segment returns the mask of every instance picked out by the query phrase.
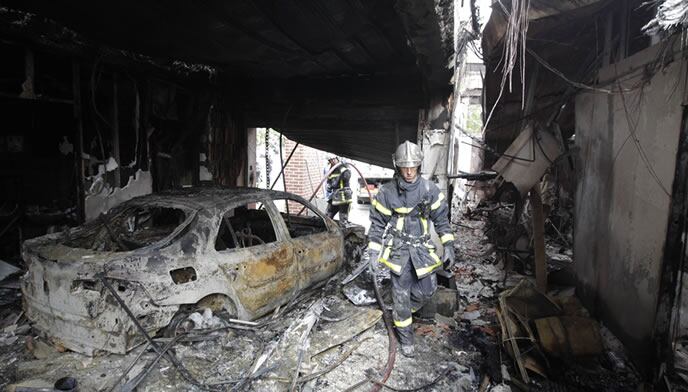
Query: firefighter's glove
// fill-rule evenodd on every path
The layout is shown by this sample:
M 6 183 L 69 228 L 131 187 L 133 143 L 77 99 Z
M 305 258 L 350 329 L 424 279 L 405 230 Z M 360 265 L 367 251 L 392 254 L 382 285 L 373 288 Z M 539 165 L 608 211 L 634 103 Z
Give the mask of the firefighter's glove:
M 368 262 L 372 268 L 373 272 L 377 272 L 379 266 L 377 265 L 379 264 L 378 260 L 380 255 L 379 251 L 368 248 L 365 255 Z
M 451 270 L 455 263 L 455 253 L 454 246 L 453 242 L 449 242 L 444 245 L 443 266 L 444 269 L 449 271 Z

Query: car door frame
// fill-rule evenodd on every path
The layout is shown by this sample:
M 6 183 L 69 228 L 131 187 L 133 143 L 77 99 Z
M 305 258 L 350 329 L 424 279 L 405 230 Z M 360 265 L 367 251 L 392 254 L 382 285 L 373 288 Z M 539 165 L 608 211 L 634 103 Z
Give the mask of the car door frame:
M 218 266 L 224 270 L 229 279 L 228 293 L 237 304 L 238 311 L 251 319 L 264 313 L 266 307 L 274 308 L 289 301 L 293 296 L 297 295 L 301 287 L 298 283 L 289 288 L 289 282 L 298 282 L 298 276 L 300 272 L 288 231 L 284 223 L 279 218 L 279 212 L 270 199 L 262 196 L 253 196 L 238 200 L 216 212 L 219 217 L 215 226 L 214 236 L 208 244 L 210 253 L 218 256 Z M 266 211 L 275 232 L 276 241 L 270 243 L 255 245 L 248 248 L 234 248 L 221 251 L 215 250 L 214 246 L 226 213 L 242 205 L 254 204 L 262 204 Z M 262 282 L 254 280 L 256 276 L 252 273 L 258 262 L 267 265 L 273 261 L 288 262 L 289 268 L 276 269 L 274 275 L 279 278 Z M 251 297 L 250 293 L 240 291 L 249 291 L 267 297 L 271 288 L 275 291 L 274 299 L 257 302 L 262 306 L 256 307 L 254 303 L 249 304 L 247 298 Z M 284 247 L 286 254 L 285 259 L 276 260 L 276 255 Z M 264 263 L 260 260 L 269 260 Z M 260 270 L 265 271 L 261 266 Z
M 320 211 L 311 203 L 295 195 L 286 195 L 270 200 L 277 217 L 282 223 L 285 232 L 294 248 L 294 258 L 299 270 L 299 284 L 301 289 L 307 288 L 316 282 L 324 279 L 329 276 L 340 267 L 343 261 L 343 235 L 335 222 Z M 281 213 L 274 203 L 279 200 L 293 201 L 304 205 L 325 222 L 326 231 L 294 238 L 289 232 L 287 224 Z M 327 235 L 331 237 L 324 240 L 313 236 L 323 237 Z

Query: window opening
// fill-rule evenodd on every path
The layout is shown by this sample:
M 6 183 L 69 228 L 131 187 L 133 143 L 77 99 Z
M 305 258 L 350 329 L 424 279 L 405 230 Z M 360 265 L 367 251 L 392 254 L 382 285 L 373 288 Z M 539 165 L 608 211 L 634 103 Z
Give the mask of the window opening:
M 291 237 L 294 238 L 328 231 L 325 221 L 319 213 L 309 206 L 299 201 L 292 199 L 277 199 L 275 203 L 284 219 Z M 305 211 L 300 215 L 297 213 L 303 209 Z
M 215 249 L 218 251 L 240 248 L 246 248 L 275 242 L 277 239 L 274 227 L 267 211 L 262 207 L 262 203 L 250 203 L 246 205 L 239 206 L 228 211 L 223 215 L 217 237 L 215 243 Z
M 71 238 L 67 238 L 64 244 L 69 247 L 89 249 L 99 251 L 121 252 L 135 250 L 155 243 L 162 240 L 174 232 L 186 220 L 186 213 L 180 209 L 156 206 L 131 206 L 127 208 L 115 211 L 109 214 L 103 214 L 92 222 L 88 223 Z

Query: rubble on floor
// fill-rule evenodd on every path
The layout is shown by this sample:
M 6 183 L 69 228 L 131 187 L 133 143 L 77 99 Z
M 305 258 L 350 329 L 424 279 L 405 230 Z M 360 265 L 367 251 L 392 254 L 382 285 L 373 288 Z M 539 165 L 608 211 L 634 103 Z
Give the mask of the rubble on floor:
M 42 340 L 30 339 L 31 343 L 22 342 L 17 346 L 35 357 L 22 359 L 16 367 L 16 385 L 40 387 L 49 387 L 59 378 L 68 375 L 78 380 L 80 390 L 107 391 L 115 387 L 130 391 L 131 382 L 148 373 L 140 382 L 139 388 L 146 391 L 224 389 L 241 385 L 248 390 L 288 390 L 295 382 L 303 390 L 340 391 L 365 379 L 380 369 L 387 356 L 387 335 L 381 320 L 382 312 L 374 307 L 356 307 L 341 295 L 337 281 L 333 280 L 324 288 L 308 296 L 291 311 L 274 318 L 269 316 L 254 326 L 223 324 L 207 311 L 188 316 L 198 326 L 174 338 L 157 338 L 156 342 L 168 347 L 196 380 L 203 380 L 204 388 L 191 384 L 166 358 L 162 358 L 148 345 L 141 345 L 126 355 L 86 356 L 71 352 L 61 352 Z M 398 387 L 420 386 L 436 381 L 429 390 L 474 390 L 478 382 L 475 364 L 460 345 L 457 331 L 445 323 L 418 325 L 418 356 L 413 359 L 398 356 L 393 374 L 386 384 Z
M 21 309 L 21 294 L 18 285 L 11 284 L 16 280 L 10 277 L 0 282 L 0 365 L 0 389 L 4 390 L 4 387 L 16 379 L 16 371 L 18 364 L 31 358 L 31 355 L 26 348 L 26 342 L 30 339 L 31 329 L 26 320 Z
M 673 365 L 674 369 L 674 376 L 672 381 L 676 390 L 684 390 L 688 389 L 688 337 L 682 336 L 676 340 L 674 346 L 674 361 Z
M 140 345 L 125 355 L 112 354 L 90 357 L 67 351 L 52 342 L 35 337 L 21 311 L 19 291 L 14 288 L 0 315 L 0 358 L 3 362 L 0 372 L 0 388 L 16 385 L 51 388 L 58 379 L 69 376 L 79 381 L 79 390 L 98 391 L 127 391 L 135 389 L 147 391 L 179 390 L 316 391 L 368 390 L 378 381 L 388 356 L 388 336 L 367 270 L 345 286 L 340 284 L 355 265 L 350 265 L 319 288 L 302 294 L 297 300 L 254 322 L 239 322 L 227 318 L 225 314 L 202 309 L 189 315 L 178 324 L 176 335 L 155 337 L 155 348 L 148 343 Z M 573 287 L 552 285 L 548 294 L 536 291 L 527 254 L 507 250 L 497 237 L 499 216 L 508 217 L 509 206 L 484 205 L 470 207 L 470 213 L 459 215 L 455 222 L 457 233 L 457 260 L 452 287 L 440 287 L 433 302 L 416 313 L 413 324 L 416 332 L 416 358 L 397 355 L 391 376 L 385 383 L 389 388 L 400 390 L 501 392 L 524 390 L 566 391 L 635 390 L 640 381 L 620 342 L 603 326 L 593 321 L 577 300 Z M 548 237 L 550 271 L 565 270 L 571 262 L 568 247 Z M 378 275 L 387 311 L 391 310 L 389 274 L 383 270 Z M 348 250 L 349 258 L 357 259 L 361 252 L 358 248 Z
M 456 271 L 457 286 L 461 304 L 460 322 L 483 356 L 481 390 L 498 391 L 519 390 L 570 391 L 635 391 L 641 383 L 640 377 L 625 353 L 623 346 L 608 329 L 593 320 L 575 296 L 575 288 L 552 282 L 548 294 L 536 290 L 527 228 L 522 224 L 512 224 L 513 205 L 484 202 L 480 205 L 471 205 L 454 221 L 458 234 L 457 254 L 460 259 Z M 546 238 L 549 276 L 559 278 L 558 272 L 565 275 L 572 262 L 572 253 L 563 236 L 550 232 Z

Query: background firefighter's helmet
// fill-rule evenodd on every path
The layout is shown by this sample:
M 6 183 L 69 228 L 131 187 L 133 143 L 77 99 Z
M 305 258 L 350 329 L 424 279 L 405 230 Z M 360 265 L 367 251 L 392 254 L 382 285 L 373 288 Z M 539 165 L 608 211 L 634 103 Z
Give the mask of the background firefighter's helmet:
M 423 153 L 418 145 L 409 141 L 405 141 L 405 142 L 399 145 L 393 157 L 393 162 L 394 166 L 399 167 L 418 167 L 421 165 L 423 158 Z

